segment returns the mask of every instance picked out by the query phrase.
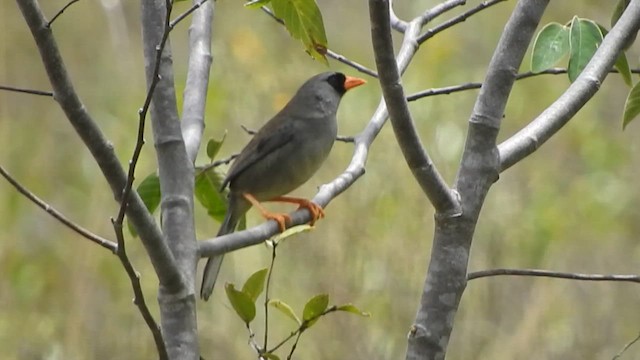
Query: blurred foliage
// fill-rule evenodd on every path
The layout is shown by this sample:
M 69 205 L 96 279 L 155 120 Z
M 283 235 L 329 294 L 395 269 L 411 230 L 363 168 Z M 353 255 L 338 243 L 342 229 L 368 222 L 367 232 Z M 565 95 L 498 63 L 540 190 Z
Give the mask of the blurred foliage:
M 621 132 L 619 122 L 627 90 L 620 76 L 610 76 L 594 99 L 555 137 L 529 158 L 501 175 L 488 197 L 479 222 L 471 256 L 470 270 L 497 267 L 534 267 L 578 272 L 634 273 L 640 260 L 640 207 L 640 145 L 637 121 Z M 433 211 L 405 165 L 390 128 L 385 127 L 372 147 L 365 176 L 328 206 L 325 219 L 312 230 L 280 246 L 271 289 L 295 309 L 302 309 L 310 294 L 328 293 L 336 303 L 353 302 L 373 315 L 369 319 L 338 314 L 318 323 L 297 348 L 299 359 L 403 359 L 407 337 L 421 293 L 431 245 Z M 130 284 L 116 257 L 71 233 L 0 180 L 0 347 L 4 359 L 153 359 L 155 351 L 151 336 L 132 301 Z M 457 317 L 447 359 L 552 359 L 575 360 L 611 358 L 639 332 L 638 289 L 630 284 L 585 283 L 526 278 L 495 278 L 470 282 Z M 249 138 L 239 125 L 256 129 L 275 112 L 306 78 L 327 68 L 311 59 L 280 25 L 261 13 L 243 9 L 242 2 L 218 1 L 216 5 L 212 70 L 204 139 L 217 138 L 229 131 L 219 156 L 225 157 L 239 150 Z M 118 208 L 96 165 L 53 99 L 0 91 L 0 163 L 31 190 L 78 223 L 107 238 L 114 238 L 109 219 Z M 139 108 L 145 95 L 138 2 L 105 0 L 77 2 L 52 27 L 69 71 L 84 102 L 112 143 L 123 164 L 127 164 L 134 145 Z M 424 44 L 404 78 L 407 93 L 428 88 L 481 80 L 514 1 L 509 1 L 470 19 Z M 423 140 L 449 183 L 453 181 L 476 92 L 422 99 L 410 105 Z M 0 84 L 48 90 L 48 81 L 32 39 L 14 1 L 0 1 Z M 219 286 L 208 303 L 199 302 L 200 345 L 205 358 L 254 359 L 244 329 Z M 373 68 L 366 2 L 320 1 L 330 48 Z M 545 76 L 517 82 L 506 111 L 501 139 L 515 133 L 568 87 L 567 77 Z M 345 97 L 339 113 L 340 134 L 352 135 L 360 131 L 377 105 L 380 93 L 373 80 Z M 238 283 L 270 262 L 271 250 L 260 245 L 228 255 L 221 273 L 222 281 Z M 607 24 L 613 1 L 551 2 L 542 23 L 562 22 L 576 15 Z M 338 142 L 324 168 L 296 194 L 308 196 L 344 169 L 352 153 L 352 145 Z M 157 280 L 139 241 L 129 237 L 128 249 L 154 314 Z M 188 21 L 180 24 L 171 36 L 177 85 L 185 81 Z M 156 169 L 150 127 L 138 171 L 139 181 Z M 202 208 L 197 208 L 198 238 L 211 238 L 219 227 Z M 406 19 L 438 1 L 397 1 L 397 14 Z M 274 339 L 289 334 L 291 322 L 283 316 L 272 328 Z M 68 1 L 52 0 L 41 3 L 49 17 Z M 634 346 L 625 354 L 628 359 L 640 358 L 640 347 Z M 332 60 L 329 67 L 352 74 L 356 72 Z M 249 226 L 260 222 L 259 214 L 249 212 Z M 209 162 L 203 145 L 198 164 Z M 637 59 L 637 45 L 631 47 L 629 59 Z M 183 1 L 175 6 L 178 13 L 190 5 Z

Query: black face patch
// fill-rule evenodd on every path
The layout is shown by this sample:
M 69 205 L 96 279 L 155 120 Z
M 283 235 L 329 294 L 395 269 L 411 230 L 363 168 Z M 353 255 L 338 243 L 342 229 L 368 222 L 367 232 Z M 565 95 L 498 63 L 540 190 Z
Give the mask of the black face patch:
M 346 76 L 341 73 L 337 72 L 332 74 L 327 78 L 327 82 L 341 95 L 343 95 L 346 91 L 345 86 Z

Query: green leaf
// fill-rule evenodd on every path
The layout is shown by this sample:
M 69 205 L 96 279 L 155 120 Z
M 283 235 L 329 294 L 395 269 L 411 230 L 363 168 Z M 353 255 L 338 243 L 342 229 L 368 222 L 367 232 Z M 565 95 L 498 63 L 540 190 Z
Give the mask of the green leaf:
M 275 299 L 271 299 L 270 301 L 269 299 L 268 305 L 272 306 L 280 311 L 285 315 L 294 321 L 299 325 L 303 323 L 302 322 L 297 316 L 291 307 L 283 301 Z
M 570 48 L 569 43 L 569 28 L 558 23 L 553 22 L 548 24 L 540 31 L 535 39 L 531 59 L 531 72 L 538 73 L 552 67 L 564 56 L 568 53 Z
M 225 284 L 225 289 L 227 296 L 232 306 L 240 318 L 248 325 L 255 317 L 256 313 L 256 309 L 254 303 L 248 295 L 241 291 L 236 290 L 232 283 Z
M 221 193 L 219 190 L 223 180 L 223 176 L 213 168 L 210 168 L 205 171 L 201 171 L 196 175 L 195 182 L 195 196 L 198 201 L 207 211 L 211 217 L 220 222 L 224 221 L 227 205 L 225 193 Z
M 623 129 L 625 129 L 628 124 L 637 117 L 638 114 L 640 114 L 640 83 L 638 83 L 630 91 L 625 103 L 623 117 Z
M 299 233 L 310 231 L 314 228 L 308 224 L 305 224 L 296 226 L 287 229 L 283 232 L 275 235 L 269 240 L 272 242 L 276 243 L 276 244 L 290 237 Z
M 307 327 L 312 326 L 318 319 L 318 318 L 327 308 L 329 300 L 329 296 L 326 294 L 321 294 L 315 296 L 308 301 L 305 306 L 303 312 L 303 320 L 308 322 Z
M 348 312 L 359 315 L 365 317 L 370 317 L 371 315 L 370 313 L 362 311 L 353 305 L 351 304 L 343 304 L 345 305 L 338 306 L 335 310 L 340 311 Z
M 571 23 L 570 38 L 570 56 L 568 70 L 568 75 L 571 82 L 575 81 L 578 76 L 584 69 L 593 56 L 602 41 L 603 36 L 597 24 L 590 20 L 574 17 Z
M 632 76 L 631 71 L 624 51 L 619 54 L 619 55 L 615 62 L 614 66 L 618 71 L 623 79 L 623 80 L 629 87 L 633 86 L 632 80 Z M 608 34 L 608 30 L 600 24 L 598 24 L 600 30 L 602 34 L 603 38 Z
M 251 0 L 244 4 L 245 7 L 253 9 L 259 8 L 266 5 L 271 1 L 269 0 Z
M 158 175 L 155 172 L 148 175 L 138 186 L 136 190 L 148 211 L 153 214 L 158 207 L 161 201 L 161 197 L 160 184 Z M 135 229 L 129 221 L 127 221 L 128 228 L 131 235 L 135 237 L 138 235 Z
M 253 273 L 247 280 L 243 286 L 242 292 L 248 295 L 251 300 L 255 303 L 255 302 L 259 295 L 263 292 L 265 283 L 268 273 L 268 269 L 264 268 Z
M 271 0 L 271 5 L 276 16 L 284 21 L 285 26 L 293 38 L 301 40 L 305 47 L 307 52 L 314 58 L 328 65 L 328 62 L 325 56 L 328 45 L 321 12 L 314 0 Z
M 612 28 L 615 25 L 630 2 L 630 0 L 618 0 L 611 17 L 610 24 Z
M 227 133 L 225 132 L 220 140 L 211 139 L 207 142 L 207 146 L 206 149 L 207 155 L 211 161 L 213 161 L 218 153 L 226 137 Z
M 261 354 L 261 356 L 267 359 L 274 360 L 280 360 L 280 358 L 276 355 L 272 353 L 263 353 L 265 354 Z

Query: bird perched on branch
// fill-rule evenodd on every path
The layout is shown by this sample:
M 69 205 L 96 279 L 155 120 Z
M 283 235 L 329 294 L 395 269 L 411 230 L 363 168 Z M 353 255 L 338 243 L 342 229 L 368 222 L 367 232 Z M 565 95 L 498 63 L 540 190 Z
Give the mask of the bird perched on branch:
M 228 208 L 217 236 L 233 233 L 240 218 L 253 206 L 259 210 L 264 218 L 276 221 L 281 231 L 286 230 L 286 224 L 292 219 L 286 214 L 268 212 L 259 202 L 273 201 L 293 203 L 309 210 L 311 217 L 311 225 L 324 216 L 322 207 L 306 199 L 283 196 L 306 182 L 318 169 L 327 157 L 331 149 L 337 134 L 336 114 L 342 96 L 349 90 L 365 83 L 363 79 L 347 76 L 338 72 L 327 72 L 316 75 L 305 82 L 285 107 L 270 120 L 257 132 L 235 160 L 222 184 L 222 189 L 229 185 Z M 223 259 L 223 254 L 209 259 L 204 270 L 201 292 L 201 298 L 207 300 L 212 293 Z

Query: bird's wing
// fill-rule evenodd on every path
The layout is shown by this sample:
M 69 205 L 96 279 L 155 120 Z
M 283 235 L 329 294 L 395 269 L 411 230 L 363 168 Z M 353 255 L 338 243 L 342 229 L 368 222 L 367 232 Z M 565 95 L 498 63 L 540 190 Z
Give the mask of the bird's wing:
M 234 162 L 221 186 L 221 191 L 242 172 L 254 164 L 288 143 L 293 140 L 295 131 L 293 125 L 289 123 L 275 122 L 270 122 L 256 134 L 243 150 Z

